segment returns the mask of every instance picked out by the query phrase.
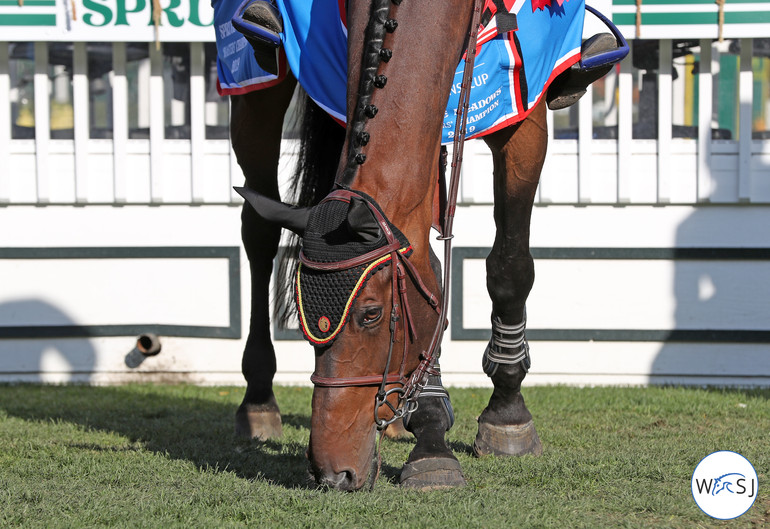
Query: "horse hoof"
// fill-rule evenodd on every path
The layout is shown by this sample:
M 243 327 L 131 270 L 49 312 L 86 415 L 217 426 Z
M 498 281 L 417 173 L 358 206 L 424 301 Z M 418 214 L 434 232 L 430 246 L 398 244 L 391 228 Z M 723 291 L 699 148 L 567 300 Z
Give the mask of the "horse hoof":
M 402 487 L 425 491 L 430 490 L 463 487 L 466 483 L 459 462 L 453 458 L 445 457 L 441 458 L 429 458 L 407 463 L 403 466 L 399 481 Z
M 402 420 L 397 420 L 396 422 L 392 423 L 385 429 L 384 434 L 386 438 L 393 439 L 406 439 L 412 436 L 405 428 Z
M 276 406 L 268 404 L 260 406 L 256 405 L 242 405 L 236 413 L 235 430 L 236 436 L 242 438 L 264 440 L 279 438 L 282 436 L 282 425 L 280 412 Z
M 485 455 L 506 456 L 518 456 L 530 454 L 538 456 L 542 454 L 542 446 L 532 420 L 522 425 L 496 425 L 479 422 L 479 429 L 474 443 L 473 450 L 475 456 L 480 457 Z

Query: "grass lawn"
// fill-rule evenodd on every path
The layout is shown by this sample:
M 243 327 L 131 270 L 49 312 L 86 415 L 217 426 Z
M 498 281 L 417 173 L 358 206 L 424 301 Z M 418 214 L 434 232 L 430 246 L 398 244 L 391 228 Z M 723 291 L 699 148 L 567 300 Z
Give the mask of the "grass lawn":
M 284 422 L 284 436 L 280 441 L 249 442 L 233 439 L 233 415 L 242 395 L 242 388 L 138 385 L 114 387 L 0 385 L 0 527 L 315 527 L 462 528 L 519 527 L 590 528 L 613 527 L 770 527 L 770 391 L 718 390 L 671 388 L 597 388 L 531 387 L 524 391 L 544 446 L 544 456 L 509 459 L 472 458 L 470 449 L 476 432 L 475 417 L 481 412 L 491 391 L 484 389 L 451 389 L 457 422 L 448 435 L 469 483 L 464 489 L 423 492 L 403 490 L 396 485 L 398 473 L 413 444 L 409 441 L 383 441 L 383 472 L 373 491 L 354 493 L 315 490 L 306 486 L 307 468 L 304 454 L 309 434 L 310 388 L 280 387 L 276 391 Z M 750 510 L 738 519 L 726 522 L 713 520 L 700 511 L 690 494 L 690 480 L 695 466 L 705 455 L 720 449 L 738 451 L 753 463 L 759 477 L 759 496 Z

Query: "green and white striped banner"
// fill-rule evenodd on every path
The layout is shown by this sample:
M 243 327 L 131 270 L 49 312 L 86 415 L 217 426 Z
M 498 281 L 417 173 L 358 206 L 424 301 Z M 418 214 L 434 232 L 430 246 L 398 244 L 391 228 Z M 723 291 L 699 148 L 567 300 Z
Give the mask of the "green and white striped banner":
M 636 37 L 652 39 L 687 38 L 717 38 L 719 34 L 719 5 L 713 0 L 642 0 L 640 9 L 641 13 L 641 22 L 637 36 L 637 0 L 612 0 L 612 20 L 628 39 Z M 770 36 L 770 0 L 725 0 L 723 34 L 723 38 L 749 38 Z
M 0 0 L 0 34 L 5 41 L 151 41 L 157 38 L 162 41 L 212 41 L 215 33 L 212 28 L 213 14 L 209 0 L 160 0 L 161 11 L 161 25 L 157 33 L 152 23 L 152 0 L 21 0 Z M 680 38 L 717 38 L 719 34 L 719 7 L 714 0 L 642 0 L 640 8 L 641 22 L 637 36 L 637 0 L 587 0 L 614 21 L 627 38 L 661 39 Z M 770 0 L 725 0 L 723 34 L 724 38 L 753 38 L 770 36 Z
M 7 27 L 12 26 L 31 27 L 29 28 L 53 27 L 57 27 L 57 11 L 56 0 L 25 0 L 21 7 L 18 0 L 0 0 L 0 29 L 5 37 Z

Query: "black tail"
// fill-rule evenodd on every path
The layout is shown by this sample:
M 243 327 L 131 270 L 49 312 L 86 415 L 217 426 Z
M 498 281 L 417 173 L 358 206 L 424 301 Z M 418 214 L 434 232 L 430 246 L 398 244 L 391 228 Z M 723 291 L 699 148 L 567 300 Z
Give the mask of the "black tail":
M 345 129 L 336 122 L 302 90 L 301 95 L 304 100 L 302 114 L 295 119 L 301 120 L 300 141 L 295 172 L 292 178 L 290 190 L 291 196 L 284 199 L 301 207 L 314 206 L 329 193 L 333 185 L 345 136 Z M 285 326 L 295 312 L 293 280 L 300 246 L 300 238 L 292 233 L 284 249 L 279 258 L 276 299 L 275 317 L 279 324 Z

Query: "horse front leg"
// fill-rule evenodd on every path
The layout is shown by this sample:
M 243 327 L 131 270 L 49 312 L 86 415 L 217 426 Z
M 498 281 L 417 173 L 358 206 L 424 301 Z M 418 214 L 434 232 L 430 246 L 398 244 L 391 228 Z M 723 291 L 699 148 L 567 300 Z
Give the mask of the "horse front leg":
M 547 130 L 544 104 L 540 104 L 527 119 L 518 125 L 499 131 L 485 138 L 493 154 L 494 166 L 494 217 L 497 231 L 493 248 L 487 259 L 487 286 L 493 307 L 492 319 L 493 335 L 484 355 L 483 368 L 494 384 L 494 391 L 486 408 L 478 419 L 479 429 L 474 445 L 474 453 L 478 456 L 492 454 L 502 456 L 541 454 L 542 448 L 532 418 L 521 394 L 521 384 L 529 368 L 529 349 L 524 335 L 526 320 L 525 303 L 534 281 L 534 265 L 529 249 L 529 231 L 531 212 L 547 146 Z
M 242 209 L 242 239 L 249 262 L 251 277 L 251 312 L 249 332 L 242 360 L 242 371 L 247 383 L 246 393 L 236 413 L 235 434 L 242 437 L 265 439 L 282 436 L 280 412 L 273 393 L 272 384 L 276 369 L 276 359 L 270 332 L 270 318 L 269 295 L 271 273 L 280 238 L 281 228 L 265 221 L 248 206 Z M 232 146 L 244 174 L 247 186 L 268 197 L 279 199 L 277 176 L 283 120 L 297 82 L 290 75 L 276 86 L 246 94 L 231 97 L 231 118 L 230 129 Z

